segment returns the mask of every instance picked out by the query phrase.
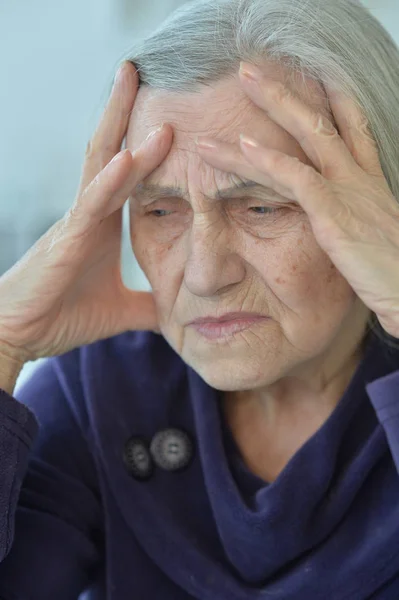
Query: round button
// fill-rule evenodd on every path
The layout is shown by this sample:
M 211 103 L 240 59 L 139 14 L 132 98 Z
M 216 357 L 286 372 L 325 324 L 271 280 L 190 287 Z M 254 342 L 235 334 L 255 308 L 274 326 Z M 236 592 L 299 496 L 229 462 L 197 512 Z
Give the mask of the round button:
M 141 436 L 133 436 L 126 442 L 124 450 L 124 461 L 130 474 L 135 478 L 141 480 L 146 480 L 152 475 L 154 468 L 153 462 L 149 450 L 147 442 Z
M 151 442 L 150 448 L 150 452 L 156 464 L 163 469 L 170 471 L 176 471 L 184 468 L 190 463 L 193 456 L 194 447 L 190 437 L 186 432 L 180 429 L 172 428 L 159 431 L 155 434 Z

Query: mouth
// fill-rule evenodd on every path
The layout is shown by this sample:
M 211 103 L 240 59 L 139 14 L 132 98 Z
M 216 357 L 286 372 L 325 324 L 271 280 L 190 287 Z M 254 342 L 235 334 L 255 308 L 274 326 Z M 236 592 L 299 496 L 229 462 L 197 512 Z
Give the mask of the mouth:
M 261 324 L 270 320 L 269 317 L 259 315 L 257 316 L 245 317 L 226 320 L 209 321 L 205 322 L 196 322 L 190 323 L 190 327 L 194 329 L 200 335 L 209 340 L 216 340 L 229 337 L 236 333 Z

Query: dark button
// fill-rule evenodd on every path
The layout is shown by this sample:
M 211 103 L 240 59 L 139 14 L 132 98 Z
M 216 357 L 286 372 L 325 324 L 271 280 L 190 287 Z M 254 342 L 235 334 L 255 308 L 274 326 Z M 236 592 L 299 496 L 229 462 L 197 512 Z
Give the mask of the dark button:
M 153 473 L 154 467 L 150 452 L 148 447 L 148 443 L 142 437 L 134 436 L 129 439 L 125 445 L 123 457 L 124 457 L 124 461 L 130 474 L 136 479 L 143 480 L 150 478 Z
M 194 452 L 194 447 L 190 437 L 186 432 L 180 429 L 173 428 L 169 428 L 160 431 L 155 434 L 151 442 L 150 449 L 151 454 L 156 464 L 163 469 L 170 471 L 176 471 L 184 468 L 190 463 Z

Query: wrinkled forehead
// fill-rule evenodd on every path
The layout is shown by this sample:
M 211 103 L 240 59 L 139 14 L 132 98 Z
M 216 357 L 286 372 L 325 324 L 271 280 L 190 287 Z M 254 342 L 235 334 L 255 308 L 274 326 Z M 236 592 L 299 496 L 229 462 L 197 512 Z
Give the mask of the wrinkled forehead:
M 234 132 L 239 127 L 249 118 L 256 108 L 231 78 L 222 82 L 213 83 L 208 86 L 201 85 L 195 92 L 174 92 L 161 90 L 147 86 L 142 86 L 138 92 L 129 125 L 127 140 L 129 148 L 136 147 L 142 142 L 151 131 L 159 126 L 164 122 L 171 124 L 174 130 L 174 143 L 182 150 L 187 150 L 198 135 L 216 136 L 227 141 L 232 141 Z M 268 120 L 259 110 L 258 119 Z
M 223 186 L 225 181 L 229 179 L 228 174 L 217 171 L 203 161 L 197 151 L 195 140 L 197 136 L 208 136 L 232 143 L 237 142 L 239 134 L 243 131 L 248 131 L 246 124 L 255 115 L 265 125 L 269 119 L 252 103 L 235 82 L 229 80 L 208 86 L 202 86 L 196 92 L 180 93 L 159 90 L 145 86 L 139 90 L 131 117 L 127 137 L 127 147 L 134 151 L 150 132 L 165 122 L 172 125 L 174 134 L 172 146 L 166 158 L 148 178 L 146 182 L 180 186 L 185 189 L 189 187 L 212 189 L 218 185 Z
M 201 84 L 196 91 L 184 92 L 167 91 L 143 85 L 138 92 L 130 119 L 126 139 L 128 148 L 134 149 L 144 140 L 151 131 L 165 122 L 170 123 L 174 130 L 174 145 L 183 150 L 193 149 L 196 136 L 205 136 L 216 137 L 222 141 L 235 142 L 242 130 L 264 131 L 268 129 L 273 133 L 277 130 L 286 133 L 249 99 L 240 85 L 238 73 L 205 85 Z M 328 101 L 321 85 L 309 79 L 303 81 L 299 74 L 294 83 L 296 92 L 308 104 L 328 115 L 329 113 Z M 287 83 L 287 73 L 281 66 L 269 65 L 262 70 L 270 77 L 283 83 Z
M 184 188 L 189 182 L 195 187 L 211 189 L 218 186 L 223 187 L 226 181 L 230 181 L 232 175 L 215 169 L 203 161 L 198 152 L 195 144 L 196 136 L 213 137 L 225 142 L 238 144 L 241 132 L 282 151 L 296 156 L 302 150 L 297 140 L 270 118 L 265 111 L 256 106 L 240 86 L 238 73 L 208 85 L 201 85 L 196 92 L 179 93 L 161 90 L 147 86 L 139 89 L 130 120 L 126 140 L 128 149 L 134 150 L 143 142 L 149 133 L 165 122 L 172 125 L 174 133 L 172 146 L 166 158 L 148 178 L 146 182 L 159 183 L 163 185 L 182 184 Z M 299 92 L 304 101 L 327 114 L 328 101 L 321 87 L 314 82 L 309 82 L 309 89 L 303 87 Z M 274 70 L 271 76 L 280 81 L 285 82 L 285 75 Z M 298 94 L 299 85 L 294 89 Z

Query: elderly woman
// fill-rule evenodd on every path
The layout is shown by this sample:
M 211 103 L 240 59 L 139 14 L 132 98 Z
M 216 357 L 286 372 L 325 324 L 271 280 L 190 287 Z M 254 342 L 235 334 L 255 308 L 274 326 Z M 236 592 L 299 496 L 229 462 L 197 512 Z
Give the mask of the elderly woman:
M 357 0 L 214 0 L 187 5 L 132 51 L 119 72 L 101 123 L 89 144 L 79 190 L 73 206 L 0 281 L 1 482 L 0 597 L 6 599 L 73 600 L 85 589 L 90 599 L 311 600 L 399 599 L 399 343 L 399 238 L 399 51 L 387 33 Z M 120 240 L 123 204 L 129 197 L 131 245 L 153 292 L 134 292 L 124 287 L 120 275 Z M 14 385 L 24 361 L 48 356 L 14 398 Z

